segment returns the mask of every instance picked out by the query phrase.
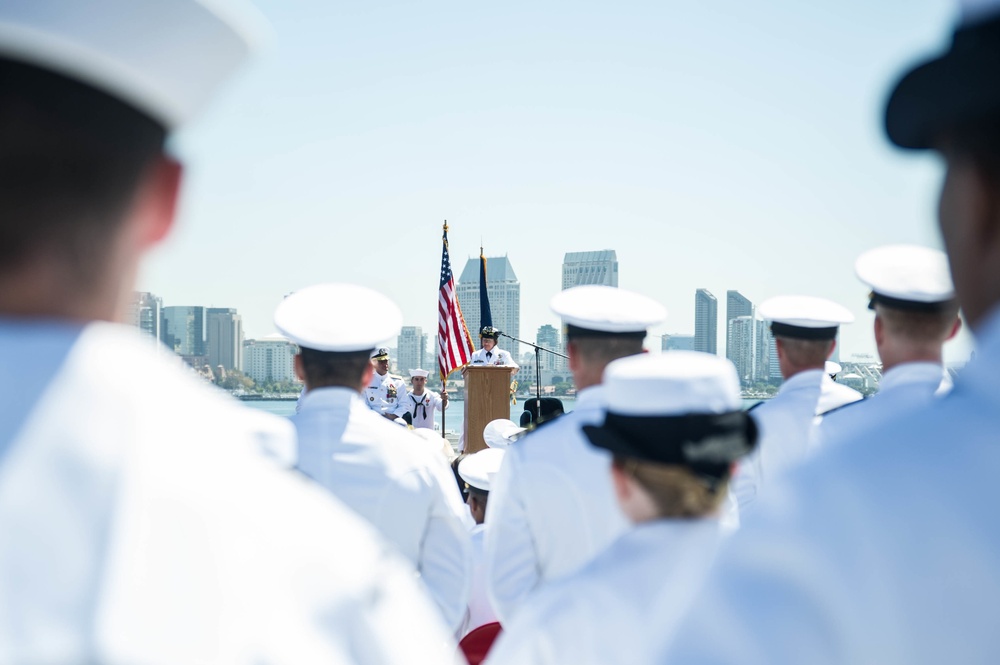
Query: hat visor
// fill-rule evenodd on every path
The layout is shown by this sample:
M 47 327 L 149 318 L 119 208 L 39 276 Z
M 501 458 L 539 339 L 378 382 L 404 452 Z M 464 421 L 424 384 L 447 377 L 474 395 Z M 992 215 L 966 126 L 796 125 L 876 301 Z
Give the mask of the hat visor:
M 590 425 L 584 425 L 582 428 L 585 435 L 593 446 L 607 450 L 613 454 L 625 457 L 640 459 L 646 459 L 647 455 L 632 444 L 617 431 L 606 426 Z
M 889 139 L 897 146 L 909 149 L 930 149 L 943 132 L 960 123 L 1000 112 L 1000 86 L 995 84 L 1000 76 L 1000 59 L 991 51 L 984 49 L 964 48 L 950 51 L 939 57 L 919 65 L 906 74 L 895 87 L 887 103 L 885 115 L 885 128 Z

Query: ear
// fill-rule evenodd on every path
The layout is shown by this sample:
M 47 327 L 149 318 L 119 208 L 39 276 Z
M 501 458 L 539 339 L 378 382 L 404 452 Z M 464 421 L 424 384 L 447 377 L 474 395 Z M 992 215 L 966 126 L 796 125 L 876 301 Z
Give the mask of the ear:
M 611 468 L 612 481 L 616 497 L 619 503 L 626 504 L 632 493 L 629 483 L 630 479 L 624 471 L 616 465 L 612 463 Z
M 836 348 L 837 344 L 837 343 L 836 339 L 835 339 L 831 341 L 831 344 L 827 354 L 827 359 L 829 359 L 833 354 Z
M 180 163 L 169 156 L 160 155 L 149 167 L 137 194 L 134 205 L 133 218 L 139 226 L 138 237 L 140 249 L 147 250 L 162 241 L 169 233 L 172 228 L 176 213 L 183 169 Z
M 576 350 L 576 345 L 574 341 L 568 341 L 566 347 L 568 359 L 567 362 L 568 367 L 571 372 L 576 371 L 580 367 Z
M 303 364 L 302 357 L 301 353 L 294 355 L 294 371 L 297 378 L 301 381 L 306 382 L 306 377 Z
M 884 339 L 884 323 L 880 316 L 876 314 L 873 325 L 875 341 L 877 346 L 882 346 Z
M 365 365 L 365 368 L 362 377 L 362 389 L 370 383 L 375 370 L 371 361 Z
M 954 338 L 958 333 L 962 327 L 962 323 L 961 318 L 957 317 L 956 318 L 952 326 L 951 330 L 945 339 L 946 342 Z

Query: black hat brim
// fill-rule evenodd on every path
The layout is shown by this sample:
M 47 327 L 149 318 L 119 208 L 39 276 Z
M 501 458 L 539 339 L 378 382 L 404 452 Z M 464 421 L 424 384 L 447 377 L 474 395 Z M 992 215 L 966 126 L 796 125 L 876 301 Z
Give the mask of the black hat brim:
M 1000 113 L 1000 87 L 996 83 L 1000 78 L 1000 20 L 994 19 L 986 23 L 959 29 L 950 50 L 939 56 L 917 65 L 901 78 L 894 88 L 886 105 L 885 128 L 889 139 L 897 146 L 909 149 L 929 149 L 943 132 L 961 123 Z

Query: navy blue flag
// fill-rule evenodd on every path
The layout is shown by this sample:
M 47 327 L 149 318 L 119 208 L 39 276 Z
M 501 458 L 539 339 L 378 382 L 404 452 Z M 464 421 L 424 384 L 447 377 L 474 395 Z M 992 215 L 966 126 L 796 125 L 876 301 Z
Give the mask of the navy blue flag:
M 483 249 L 481 246 L 481 253 L 480 258 L 481 262 L 480 281 L 480 331 L 484 328 L 493 326 L 491 310 L 487 287 L 487 276 L 486 271 L 487 265 L 487 261 L 483 253 Z

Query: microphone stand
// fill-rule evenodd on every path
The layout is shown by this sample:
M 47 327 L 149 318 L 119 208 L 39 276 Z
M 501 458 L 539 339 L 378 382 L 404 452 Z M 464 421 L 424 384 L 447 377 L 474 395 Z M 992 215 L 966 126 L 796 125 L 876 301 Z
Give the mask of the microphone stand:
M 539 351 L 543 351 L 568 360 L 568 356 L 553 350 L 538 345 L 534 343 L 522 340 L 497 330 L 498 335 L 505 337 L 519 343 L 532 347 L 535 353 L 536 377 L 536 408 L 535 421 L 540 415 L 541 406 L 540 383 L 540 366 Z

